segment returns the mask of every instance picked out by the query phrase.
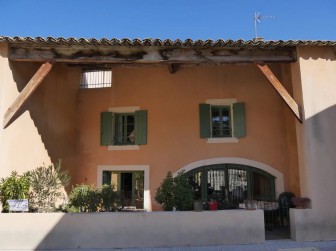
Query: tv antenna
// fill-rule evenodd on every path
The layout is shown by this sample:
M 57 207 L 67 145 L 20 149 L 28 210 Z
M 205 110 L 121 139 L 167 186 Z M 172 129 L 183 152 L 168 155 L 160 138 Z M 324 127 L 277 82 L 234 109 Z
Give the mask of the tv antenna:
M 260 23 L 261 21 L 261 19 L 271 18 L 275 18 L 275 16 L 265 16 L 261 15 L 261 13 L 259 12 L 257 13 L 255 13 L 254 18 L 254 22 L 255 36 L 255 40 L 262 40 L 262 38 L 260 37 L 258 37 L 257 30 L 257 23 Z

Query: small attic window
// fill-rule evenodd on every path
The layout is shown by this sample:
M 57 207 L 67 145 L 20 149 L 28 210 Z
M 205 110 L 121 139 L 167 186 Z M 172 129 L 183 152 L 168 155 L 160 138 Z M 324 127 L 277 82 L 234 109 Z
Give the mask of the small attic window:
M 80 88 L 84 89 L 93 88 L 100 88 L 111 87 L 112 85 L 112 70 L 85 70 L 83 73 L 81 82 L 80 87 Z

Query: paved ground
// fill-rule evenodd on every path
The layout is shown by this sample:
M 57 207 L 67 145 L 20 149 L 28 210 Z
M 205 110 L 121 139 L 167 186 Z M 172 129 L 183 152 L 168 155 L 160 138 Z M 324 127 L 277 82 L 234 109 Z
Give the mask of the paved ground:
M 141 248 L 119 249 L 79 249 L 57 250 L 60 251 L 111 251 L 115 250 L 122 251 L 336 251 L 336 241 L 329 241 L 307 242 L 297 242 L 290 240 L 270 240 L 272 241 L 267 241 L 263 244 L 234 245 L 217 246 L 207 247 L 185 247 L 163 248 Z
M 238 245 L 232 245 L 209 247 L 184 247 L 178 248 L 180 247 L 172 248 L 151 248 L 129 249 L 120 249 L 123 251 L 200 251 L 198 250 L 207 251 L 267 251 L 336 251 L 336 241 L 331 241 L 309 242 L 297 242 L 290 240 L 273 240 L 271 241 L 267 241 L 263 244 Z M 118 250 L 116 249 L 109 249 L 112 250 Z M 102 249 L 98 251 L 103 251 Z

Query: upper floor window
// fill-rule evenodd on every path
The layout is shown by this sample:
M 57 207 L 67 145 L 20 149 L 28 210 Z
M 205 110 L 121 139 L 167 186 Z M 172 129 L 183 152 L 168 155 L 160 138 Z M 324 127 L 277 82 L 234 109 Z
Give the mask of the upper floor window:
M 125 145 L 134 144 L 135 140 L 135 131 L 134 133 L 135 125 L 135 117 L 134 113 L 127 113 L 125 114 L 115 114 L 115 124 L 114 141 L 115 145 Z
M 143 145 L 147 144 L 147 110 L 136 110 L 132 107 L 127 108 L 121 107 L 123 108 L 111 108 L 110 111 L 101 113 L 101 146 L 112 146 Z
M 98 88 L 111 87 L 112 85 L 112 71 L 110 70 L 87 70 L 83 72 L 80 88 L 86 89 L 89 88 Z
M 230 139 L 245 137 L 246 134 L 245 129 L 245 107 L 244 103 L 237 103 L 235 99 L 210 99 L 204 104 L 199 104 L 200 120 L 200 138 L 216 139 L 208 143 L 221 143 L 220 138 L 232 138 Z
M 230 107 L 228 106 L 211 106 L 211 127 L 212 137 L 231 137 L 232 135 L 231 120 Z

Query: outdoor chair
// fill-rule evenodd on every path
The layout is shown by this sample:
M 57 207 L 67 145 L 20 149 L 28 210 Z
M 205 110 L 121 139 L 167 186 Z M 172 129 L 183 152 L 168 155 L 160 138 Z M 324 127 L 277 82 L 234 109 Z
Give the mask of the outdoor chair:
M 293 208 L 294 207 L 291 200 L 295 195 L 291 192 L 284 192 L 280 194 L 278 200 L 279 205 L 278 210 L 278 217 L 280 225 L 280 226 L 284 227 L 285 226 L 289 226 L 289 208 Z

